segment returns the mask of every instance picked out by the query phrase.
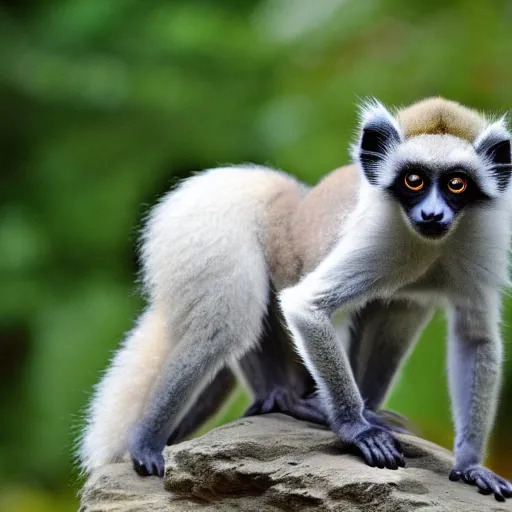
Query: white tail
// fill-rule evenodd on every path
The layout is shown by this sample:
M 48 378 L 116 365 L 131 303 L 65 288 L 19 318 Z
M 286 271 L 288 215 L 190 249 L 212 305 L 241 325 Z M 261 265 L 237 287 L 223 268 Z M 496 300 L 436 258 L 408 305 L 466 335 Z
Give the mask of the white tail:
M 154 385 L 171 347 L 165 336 L 165 322 L 162 314 L 150 309 L 141 315 L 134 329 L 130 331 L 122 344 L 122 348 L 116 352 L 103 378 L 96 387 L 88 412 L 88 423 L 80 444 L 78 455 L 81 461 L 82 469 L 87 472 L 108 463 L 120 460 L 127 451 L 127 447 L 129 430 L 142 413 L 149 393 Z
M 268 279 L 265 256 L 267 203 L 285 187 L 296 186 L 291 179 L 266 168 L 218 168 L 188 179 L 162 199 L 152 212 L 143 234 L 142 258 L 145 284 L 151 306 L 140 318 L 136 327 L 131 331 L 114 357 L 102 380 L 97 386 L 88 411 L 88 421 L 78 452 L 83 470 L 89 472 L 98 467 L 121 459 L 126 454 L 131 429 L 143 416 L 150 400 L 149 396 L 159 382 L 163 367 L 168 361 L 171 350 L 183 351 L 186 340 L 192 340 L 190 350 L 194 351 L 209 347 L 215 332 L 221 330 L 226 341 L 215 354 L 225 351 L 221 358 L 236 359 L 257 343 L 268 298 Z M 203 369 L 198 389 L 187 389 L 191 400 L 195 398 L 202 385 L 213 377 L 226 361 L 212 359 L 210 366 Z M 172 420 L 178 422 L 191 404 L 189 399 Z

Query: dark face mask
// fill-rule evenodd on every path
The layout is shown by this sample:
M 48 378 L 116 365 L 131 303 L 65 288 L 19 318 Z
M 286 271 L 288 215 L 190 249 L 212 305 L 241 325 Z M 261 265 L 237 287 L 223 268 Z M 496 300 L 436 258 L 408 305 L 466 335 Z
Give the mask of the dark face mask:
M 469 203 L 484 199 L 484 195 L 469 175 L 461 171 L 449 171 L 437 173 L 420 168 L 413 168 L 409 167 L 399 174 L 389 189 L 392 194 L 400 204 L 407 216 L 412 227 L 422 236 L 428 238 L 441 238 L 448 233 L 458 215 Z

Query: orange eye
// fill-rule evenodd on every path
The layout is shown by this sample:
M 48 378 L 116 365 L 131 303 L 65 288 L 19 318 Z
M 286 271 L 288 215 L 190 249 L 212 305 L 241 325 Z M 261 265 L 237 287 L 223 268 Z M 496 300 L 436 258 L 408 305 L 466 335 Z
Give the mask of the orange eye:
M 422 177 L 417 174 L 411 173 L 412 174 L 407 174 L 404 179 L 404 182 L 407 187 L 408 188 L 413 191 L 418 191 L 422 189 L 424 185 L 424 181 Z
M 465 191 L 467 187 L 467 180 L 461 177 L 455 177 L 451 179 L 450 179 L 448 183 L 448 187 L 449 191 L 455 194 L 459 194 Z

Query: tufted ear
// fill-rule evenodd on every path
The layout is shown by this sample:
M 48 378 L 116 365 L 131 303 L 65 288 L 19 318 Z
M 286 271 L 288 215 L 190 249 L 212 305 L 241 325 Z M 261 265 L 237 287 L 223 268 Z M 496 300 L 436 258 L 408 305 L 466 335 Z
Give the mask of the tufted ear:
M 495 180 L 497 188 L 501 193 L 506 189 L 510 181 L 512 169 L 511 134 L 507 128 L 504 117 L 498 121 L 489 125 L 479 136 L 474 143 L 475 149 L 485 163 L 490 177 Z
M 370 183 L 375 185 L 379 183 L 379 168 L 389 152 L 392 148 L 403 140 L 403 135 L 400 127 L 397 121 L 381 103 L 375 100 L 362 104 L 361 109 L 360 140 L 358 146 L 354 148 L 355 157 L 359 162 L 366 177 Z

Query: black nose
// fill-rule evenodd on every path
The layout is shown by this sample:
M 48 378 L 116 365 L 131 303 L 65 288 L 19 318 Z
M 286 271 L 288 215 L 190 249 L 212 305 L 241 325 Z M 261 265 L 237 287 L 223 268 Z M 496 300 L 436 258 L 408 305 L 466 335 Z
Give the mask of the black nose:
M 425 221 L 440 222 L 443 218 L 443 212 L 437 213 L 437 214 L 433 212 L 428 212 L 428 213 L 423 210 L 421 212 L 422 219 Z

